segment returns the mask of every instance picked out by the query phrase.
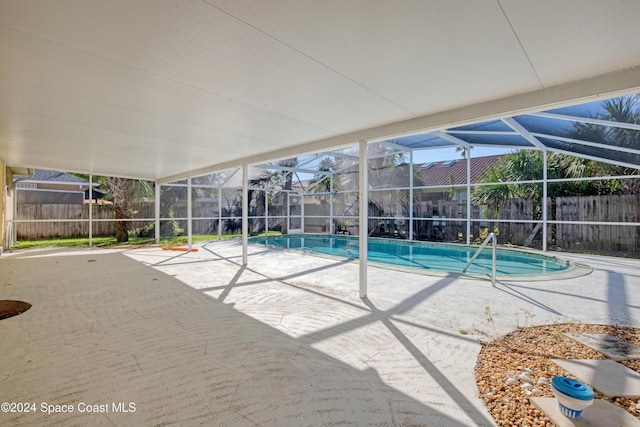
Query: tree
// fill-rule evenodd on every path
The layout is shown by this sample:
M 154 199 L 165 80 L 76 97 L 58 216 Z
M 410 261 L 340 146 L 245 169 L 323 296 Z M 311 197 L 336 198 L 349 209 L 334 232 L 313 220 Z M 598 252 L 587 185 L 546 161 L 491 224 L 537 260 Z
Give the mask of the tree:
M 280 176 L 279 172 L 266 170 L 258 176 L 253 178 L 250 178 L 248 182 L 249 186 L 248 195 L 249 202 L 255 199 L 255 209 L 254 214 L 258 217 L 266 216 L 267 212 L 264 210 L 268 207 L 264 206 L 271 203 L 270 199 L 267 198 L 268 192 L 278 181 Z M 250 225 L 250 231 L 253 233 L 257 232 L 268 225 L 257 219 Z
M 145 197 L 152 197 L 154 192 L 153 186 L 149 181 L 137 180 L 115 177 L 108 177 L 107 181 L 113 200 L 113 205 L 116 222 L 115 227 L 116 241 L 119 243 L 127 242 L 129 238 L 129 223 L 125 220 L 130 218 L 132 214 L 130 201 L 138 201 Z
M 119 243 L 127 242 L 129 238 L 128 233 L 128 225 L 126 221 L 121 221 L 124 219 L 128 219 L 130 209 L 128 189 L 128 180 L 124 178 L 112 177 L 108 177 L 107 180 L 113 199 L 113 207 L 116 220 L 115 227 L 115 233 L 116 241 Z
M 128 241 L 129 237 L 128 233 L 129 229 L 128 224 L 125 220 L 129 219 L 133 213 L 130 203 L 140 201 L 147 197 L 151 198 L 154 194 L 154 188 L 153 183 L 149 181 L 121 178 L 117 177 L 93 176 L 92 181 L 98 184 L 98 188 L 106 194 L 105 199 L 112 201 L 113 205 L 115 220 L 115 235 L 117 243 L 123 243 Z M 88 180 L 90 175 L 82 174 L 74 174 L 74 175 Z
M 469 151 L 465 146 L 459 145 L 458 144 L 455 148 L 456 153 L 460 153 L 460 156 L 464 159 L 468 158 L 467 157 L 467 153 L 470 153 L 470 150 L 474 147 L 469 147 Z
M 278 162 L 278 165 L 287 168 L 282 170 L 282 172 L 285 181 L 283 187 L 284 192 L 285 190 L 284 207 L 285 219 L 282 224 L 281 229 L 282 234 L 288 234 L 289 203 L 289 199 L 288 194 L 292 189 L 293 176 L 294 172 L 288 168 L 295 168 L 298 164 L 298 158 L 288 158 L 290 159 L 285 159 Z
M 164 238 L 175 237 L 183 234 L 184 230 L 175 219 L 174 205 L 175 205 L 184 203 L 187 199 L 187 184 L 186 179 L 179 183 L 183 186 L 161 186 L 160 205 L 160 218 L 169 218 L 169 220 L 164 220 L 160 222 L 160 236 Z
M 606 126 L 598 124 L 577 122 L 569 133 L 569 137 L 603 144 L 635 149 L 640 148 L 640 131 L 613 126 Z M 640 98 L 636 95 L 611 99 L 602 102 L 605 113 L 593 118 L 616 122 L 634 124 L 640 124 Z M 630 175 L 639 174 L 637 169 L 605 163 L 590 165 L 597 176 L 616 175 Z M 623 179 L 614 183 L 619 186 L 618 190 L 623 194 L 635 194 L 640 193 L 640 179 Z M 640 155 L 628 153 L 627 157 L 640 161 Z
M 331 183 L 332 177 L 336 163 L 331 157 L 324 157 L 320 162 L 318 168 L 318 172 L 326 172 L 324 173 L 319 173 L 314 176 L 315 183 L 312 190 L 316 193 L 326 193 L 320 199 L 326 202 L 332 195 L 330 194 L 332 187 Z M 333 191 L 337 191 L 340 186 L 338 181 L 334 181 L 333 186 Z
M 542 197 L 542 183 L 508 184 L 497 184 L 508 181 L 525 181 L 542 179 L 543 163 L 543 153 L 539 151 L 522 150 L 506 154 L 494 167 L 490 168 L 480 182 L 487 183 L 496 183 L 496 185 L 477 187 L 472 195 L 475 204 L 485 204 L 491 201 L 496 202 L 509 198 L 530 198 L 539 204 Z M 555 152 L 549 152 L 547 161 L 548 165 L 548 179 L 576 178 L 638 174 L 638 169 L 634 169 L 594 160 L 577 157 Z M 610 179 L 553 183 L 548 189 L 548 196 L 553 199 L 562 196 L 577 196 L 634 193 L 640 192 L 640 179 Z M 599 124 L 576 122 L 564 136 L 573 139 L 629 148 L 640 148 L 640 132 L 635 130 Z M 602 106 L 605 113 L 595 118 L 610 121 L 636 124 L 640 123 L 640 107 L 635 97 L 623 97 L 604 101 Z M 568 143 L 567 149 L 578 148 L 578 143 Z
M 408 186 L 408 157 L 407 152 L 394 149 L 381 144 L 370 144 L 368 147 L 368 179 L 369 183 L 372 188 L 382 188 L 387 187 L 391 188 Z
M 490 183 L 495 185 L 482 186 L 476 187 L 472 195 L 472 202 L 477 205 L 484 205 L 512 198 L 532 199 L 534 203 L 540 205 L 543 193 L 543 183 L 525 182 L 543 179 L 543 152 L 535 150 L 520 150 L 507 154 L 493 166 L 486 171 L 479 183 Z M 581 178 L 595 176 L 597 171 L 607 167 L 600 162 L 571 156 L 562 153 L 550 152 L 547 158 L 549 179 Z M 548 197 L 553 198 L 564 196 L 579 196 L 609 194 L 616 194 L 620 188 L 620 180 L 605 180 L 601 181 L 575 181 L 554 183 L 548 187 Z M 503 184 L 507 182 L 521 182 L 525 183 Z

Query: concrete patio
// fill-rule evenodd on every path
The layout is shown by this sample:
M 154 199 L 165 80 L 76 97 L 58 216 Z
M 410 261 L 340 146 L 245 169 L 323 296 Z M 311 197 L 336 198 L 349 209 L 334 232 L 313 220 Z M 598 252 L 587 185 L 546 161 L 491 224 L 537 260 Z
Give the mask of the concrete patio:
M 241 247 L 239 241 L 222 241 L 199 246 L 199 252 L 185 253 L 151 248 L 127 250 L 82 249 L 30 250 L 0 256 L 0 299 L 18 299 L 34 304 L 26 313 L 0 321 L 0 340 L 3 344 L 0 367 L 0 401 L 36 403 L 36 413 L 0 413 L 1 425 L 170 425 L 227 425 L 231 426 L 368 425 L 488 426 L 494 424 L 477 394 L 473 367 L 483 339 L 490 339 L 521 326 L 559 322 L 603 323 L 640 326 L 640 260 L 561 254 L 555 255 L 591 266 L 593 273 L 573 279 L 529 282 L 500 282 L 493 289 L 489 281 L 408 273 L 369 267 L 369 299 L 358 299 L 358 265 L 348 261 L 328 259 L 250 245 L 249 267 L 241 267 Z M 70 405 L 74 412 L 46 414 L 41 405 Z M 135 411 L 121 412 L 133 402 Z

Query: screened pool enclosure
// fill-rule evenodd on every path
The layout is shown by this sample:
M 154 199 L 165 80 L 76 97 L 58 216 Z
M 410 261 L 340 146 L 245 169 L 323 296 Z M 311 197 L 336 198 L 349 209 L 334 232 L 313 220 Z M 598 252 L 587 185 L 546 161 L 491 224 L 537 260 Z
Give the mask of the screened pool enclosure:
M 232 236 L 251 235 L 275 233 L 344 234 L 363 237 L 467 243 L 479 243 L 490 232 L 496 233 L 499 243 L 543 249 L 554 248 L 582 250 L 603 249 L 607 252 L 640 253 L 640 100 L 635 95 L 411 135 L 361 142 L 318 153 L 302 153 L 298 156 L 207 173 L 170 182 L 144 182 L 113 177 L 84 176 L 88 184 L 84 204 L 74 208 L 54 206 L 20 197 L 20 193 L 46 190 L 44 183 L 31 183 L 29 176 L 15 176 L 14 217 L 9 235 L 16 241 L 34 238 L 88 236 L 90 244 L 93 237 L 124 230 L 130 235 L 142 236 L 158 243 L 182 234 L 190 247 L 194 235 L 213 239 Z

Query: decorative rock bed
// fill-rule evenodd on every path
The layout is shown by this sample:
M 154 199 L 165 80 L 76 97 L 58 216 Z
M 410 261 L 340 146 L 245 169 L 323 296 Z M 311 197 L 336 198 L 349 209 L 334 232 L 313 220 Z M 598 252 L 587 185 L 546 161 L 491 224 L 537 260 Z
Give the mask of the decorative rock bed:
M 476 363 L 475 372 L 479 395 L 485 402 L 489 411 L 499 426 L 555 426 L 552 422 L 528 400 L 533 396 L 554 397 L 551 387 L 551 378 L 555 376 L 572 376 L 553 362 L 552 359 L 607 359 L 605 355 L 565 335 L 567 333 L 610 334 L 635 345 L 640 345 L 640 328 L 601 325 L 557 324 L 518 329 L 495 341 L 484 343 Z M 594 389 L 596 399 L 604 399 L 620 407 L 640 419 L 640 402 L 620 397 L 609 399 Z M 628 360 L 619 362 L 633 371 L 640 373 L 640 360 Z

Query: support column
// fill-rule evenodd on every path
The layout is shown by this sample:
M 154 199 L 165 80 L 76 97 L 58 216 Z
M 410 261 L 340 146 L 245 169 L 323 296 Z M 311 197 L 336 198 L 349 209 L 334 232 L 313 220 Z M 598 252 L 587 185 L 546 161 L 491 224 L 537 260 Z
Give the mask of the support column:
M 218 240 L 220 241 L 222 238 L 222 229 L 223 225 L 222 218 L 222 186 L 219 186 L 218 189 Z
M 269 236 L 268 220 L 269 221 L 268 209 L 269 205 L 268 201 L 269 199 L 269 192 L 266 188 L 264 191 L 264 198 L 265 202 L 264 206 L 265 210 L 265 236 Z
M 329 200 L 330 202 L 329 225 L 329 235 L 334 234 L 334 197 L 335 199 L 334 190 L 334 176 L 333 172 L 331 172 L 330 179 L 330 196 Z
M 10 187 L 9 183 L 7 181 L 7 168 L 1 157 L 0 159 L 0 254 L 1 256 L 7 244 L 6 249 L 11 248 L 8 244 L 8 239 L 6 239 L 6 234 L 8 231 L 9 224 L 8 219 L 10 218 L 6 208 L 7 196 L 7 192 Z
M 191 252 L 192 250 L 192 178 L 188 176 L 187 191 L 187 232 L 188 242 L 187 240 L 188 247 L 188 251 Z
M 547 240 L 548 234 L 547 225 L 548 217 L 547 213 L 548 207 L 547 199 L 548 189 L 548 175 L 547 171 L 548 163 L 548 152 L 545 148 L 543 151 L 543 184 L 542 207 L 542 213 L 543 229 L 542 238 L 543 240 L 542 245 L 542 249 L 545 253 L 547 250 Z
M 301 203 L 300 210 L 301 210 L 300 217 L 301 215 L 300 222 L 300 228 L 302 233 L 304 234 L 304 222 L 305 224 L 304 217 L 304 210 L 305 196 L 303 192 L 301 195 L 300 193 L 300 205 Z
M 242 168 L 242 237 L 242 265 L 247 267 L 248 261 L 248 208 L 249 204 L 248 197 L 248 165 L 244 164 Z
M 414 235 L 413 231 L 414 225 L 414 178 L 413 150 L 409 151 L 409 157 L 410 161 L 409 166 L 409 224 L 408 231 L 409 235 L 408 237 L 409 241 L 414 240 Z
M 13 188 L 12 190 L 13 194 L 13 198 L 12 205 L 13 213 L 12 217 L 13 221 L 12 226 L 11 244 L 9 245 L 9 249 L 13 244 L 17 243 L 17 231 L 18 223 L 16 222 L 17 218 L 17 212 L 18 212 L 17 208 L 18 202 L 17 204 L 18 196 L 18 187 L 16 182 L 12 183 Z
M 92 228 L 93 224 L 93 194 L 92 189 L 93 187 L 92 174 L 89 174 L 89 189 L 88 193 L 89 197 L 89 225 L 88 229 L 89 233 L 89 248 L 92 248 L 92 238 L 93 232 Z
M 467 160 L 467 201 L 466 205 L 467 209 L 466 230 L 466 244 L 470 246 L 471 224 L 471 185 L 470 181 L 471 177 L 471 161 L 470 159 L 471 151 L 469 147 L 465 147 L 465 152 Z
M 161 185 L 156 180 L 154 190 L 155 201 L 154 205 L 155 235 L 155 243 L 159 245 L 161 236 L 160 233 L 160 205 L 161 189 Z
M 360 141 L 359 144 L 359 231 L 359 294 L 360 298 L 367 298 L 367 266 L 368 244 L 368 166 L 367 145 L 367 141 Z

